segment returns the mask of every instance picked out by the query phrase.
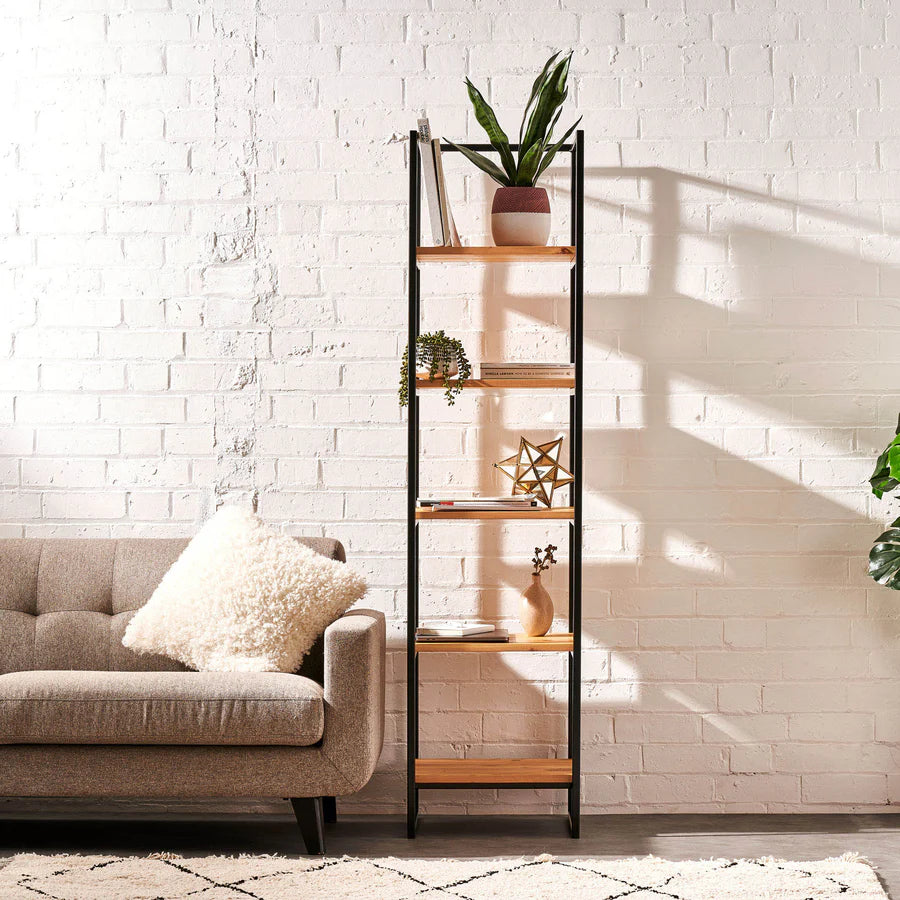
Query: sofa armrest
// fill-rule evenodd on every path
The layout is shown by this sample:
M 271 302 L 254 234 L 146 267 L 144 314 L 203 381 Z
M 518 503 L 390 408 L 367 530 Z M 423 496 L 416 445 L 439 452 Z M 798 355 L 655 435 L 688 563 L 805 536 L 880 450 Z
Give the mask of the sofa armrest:
M 325 719 L 321 750 L 348 783 L 345 793 L 353 793 L 365 785 L 373 773 L 383 746 L 385 703 L 385 619 L 383 613 L 365 609 L 356 609 L 348 612 L 329 626 L 324 634 L 324 685 Z

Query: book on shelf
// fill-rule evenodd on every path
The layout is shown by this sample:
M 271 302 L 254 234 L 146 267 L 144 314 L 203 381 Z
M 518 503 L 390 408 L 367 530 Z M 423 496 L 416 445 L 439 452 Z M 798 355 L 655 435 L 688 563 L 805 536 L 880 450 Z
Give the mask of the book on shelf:
M 444 175 L 439 139 L 431 137 L 430 125 L 427 118 L 417 119 L 418 143 L 422 165 L 422 174 L 431 225 L 433 240 L 436 246 L 461 246 L 449 203 Z
M 454 498 L 424 498 L 417 501 L 420 507 L 439 509 L 481 510 L 496 509 L 521 509 L 537 506 L 537 500 L 532 493 L 518 495 Z
M 435 163 L 428 119 L 424 118 L 417 120 L 418 142 L 422 171 L 422 180 L 431 224 L 432 236 L 434 243 L 439 246 L 444 244 L 444 238 L 437 184 L 436 167 Z
M 439 138 L 432 138 L 432 144 L 437 176 L 438 197 L 440 206 L 442 229 L 444 237 L 444 246 L 460 247 L 461 245 L 449 203 Z
M 429 620 L 422 623 L 417 629 L 417 634 L 424 636 L 436 636 L 459 637 L 491 632 L 496 629 L 493 624 L 481 621 L 461 620 Z
M 534 500 L 526 503 L 514 502 L 455 501 L 453 502 L 434 504 L 428 508 L 437 510 L 483 511 L 496 510 L 520 510 L 533 508 L 537 506 L 537 501 Z
M 514 495 L 502 495 L 490 496 L 486 495 L 460 496 L 438 495 L 434 497 L 420 498 L 418 502 L 420 506 L 469 502 L 502 503 L 529 503 L 536 498 L 532 492 Z
M 463 643 L 505 643 L 509 641 L 509 635 L 506 629 L 495 628 L 494 631 L 460 637 L 450 636 L 442 636 L 420 635 L 417 631 L 416 640 L 423 643 L 452 643 L 456 642 Z
M 493 379 L 497 380 L 523 378 L 570 378 L 575 376 L 575 366 L 571 363 L 556 364 L 552 363 L 481 363 L 479 371 L 481 379 Z

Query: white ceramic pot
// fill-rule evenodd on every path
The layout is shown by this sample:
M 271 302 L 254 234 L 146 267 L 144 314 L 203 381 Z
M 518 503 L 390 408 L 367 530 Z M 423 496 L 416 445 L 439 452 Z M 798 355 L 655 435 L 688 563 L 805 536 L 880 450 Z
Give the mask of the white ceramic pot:
M 549 631 L 553 621 L 554 609 L 550 595 L 543 586 L 541 582 L 540 574 L 532 574 L 532 584 L 522 593 L 519 619 L 525 634 L 532 637 L 543 636 Z
M 417 378 L 422 379 L 429 379 L 430 367 L 421 360 L 417 358 Z M 459 373 L 458 363 L 454 360 L 448 365 L 448 377 L 456 377 Z M 443 367 L 439 359 L 438 371 L 435 378 L 439 380 L 443 378 Z
M 549 200 L 546 191 L 542 188 L 530 187 L 501 187 L 495 192 L 492 204 L 491 227 L 494 243 L 498 246 L 546 246 L 549 237 L 551 221 Z

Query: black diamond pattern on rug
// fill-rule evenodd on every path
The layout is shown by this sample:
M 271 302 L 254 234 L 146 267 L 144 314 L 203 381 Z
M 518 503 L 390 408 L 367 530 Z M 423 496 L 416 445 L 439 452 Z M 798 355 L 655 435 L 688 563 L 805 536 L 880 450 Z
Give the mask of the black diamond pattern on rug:
M 7 900 L 206 900 L 341 900 L 345 898 L 376 898 L 380 900 L 492 900 L 496 898 L 567 900 L 584 897 L 596 900 L 743 900 L 753 897 L 777 896 L 783 900 L 885 900 L 886 896 L 870 867 L 853 856 L 807 863 L 772 860 L 716 860 L 673 862 L 652 857 L 626 860 L 559 860 L 548 857 L 529 859 L 397 859 L 241 857 L 166 858 L 48 857 L 26 854 L 14 858 L 0 872 L 0 899 Z

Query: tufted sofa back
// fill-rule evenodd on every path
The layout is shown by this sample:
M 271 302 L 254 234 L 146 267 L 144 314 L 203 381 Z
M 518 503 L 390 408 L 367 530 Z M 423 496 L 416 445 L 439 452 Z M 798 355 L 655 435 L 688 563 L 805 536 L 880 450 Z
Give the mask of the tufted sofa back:
M 183 665 L 163 657 L 137 654 L 121 645 L 122 636 L 134 612 L 149 599 L 161 579 L 188 543 L 188 539 L 73 539 L 69 540 L 1 539 L 0 544 L 0 674 L 28 670 L 94 670 L 139 671 L 184 670 Z M 301 542 L 332 559 L 345 560 L 343 546 L 337 541 L 325 538 L 297 538 Z

